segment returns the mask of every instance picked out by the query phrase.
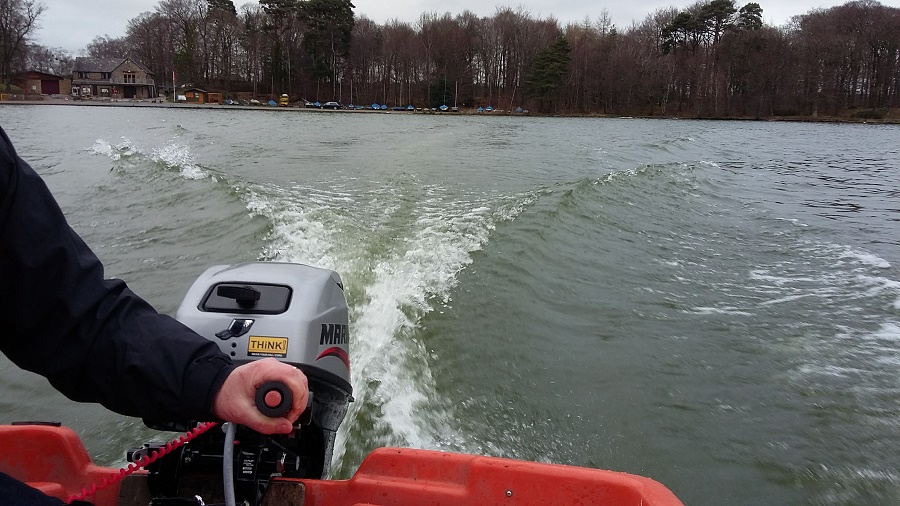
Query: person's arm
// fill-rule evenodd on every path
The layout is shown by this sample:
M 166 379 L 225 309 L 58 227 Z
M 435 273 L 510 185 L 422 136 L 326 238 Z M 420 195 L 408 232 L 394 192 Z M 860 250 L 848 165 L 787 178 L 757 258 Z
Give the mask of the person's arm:
M 99 403 L 116 412 L 155 421 L 211 420 L 216 417 L 247 426 L 261 433 L 287 433 L 306 406 L 308 391 L 306 378 L 298 368 L 273 360 L 258 360 L 236 368 L 219 347 L 168 316 L 159 314 L 120 280 L 105 280 L 101 262 L 67 223 L 62 212 L 41 178 L 16 154 L 6 134 L 0 128 L 0 350 L 20 367 L 46 376 L 54 387 L 73 400 Z M 256 389 L 268 381 L 282 381 L 293 393 L 293 406 L 283 418 L 263 417 L 254 404 Z
M 220 352 L 216 344 L 204 339 L 170 317 L 159 314 L 120 280 L 105 280 L 102 263 L 68 225 L 60 209 L 42 180 L 15 152 L 5 132 L 0 129 L 0 350 L 19 366 L 47 377 L 53 386 L 72 400 L 98 402 L 118 413 L 155 420 L 211 419 L 214 397 L 234 367 L 229 357 Z

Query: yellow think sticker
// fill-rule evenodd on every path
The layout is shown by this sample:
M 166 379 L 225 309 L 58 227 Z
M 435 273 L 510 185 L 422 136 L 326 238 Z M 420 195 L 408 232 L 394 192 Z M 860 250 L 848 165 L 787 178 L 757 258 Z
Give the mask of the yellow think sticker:
M 267 357 L 279 357 L 283 358 L 287 356 L 288 338 L 283 337 L 250 336 L 248 343 L 248 356 Z

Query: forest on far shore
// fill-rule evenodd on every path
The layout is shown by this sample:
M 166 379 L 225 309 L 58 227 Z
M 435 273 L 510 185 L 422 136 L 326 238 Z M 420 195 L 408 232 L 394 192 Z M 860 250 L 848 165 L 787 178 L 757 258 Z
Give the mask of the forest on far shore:
M 782 27 L 764 24 L 762 5 L 752 2 L 741 6 L 733 0 L 700 0 L 686 8 L 662 8 L 627 27 L 614 26 L 606 13 L 597 19 L 562 26 L 554 17 L 536 18 L 524 9 L 500 8 L 489 18 L 468 13 L 423 13 L 415 24 L 396 20 L 381 24 L 354 14 L 351 0 L 265 0 L 236 9 L 232 0 L 161 0 L 155 9 L 129 21 L 126 34 L 120 38 L 98 37 L 83 51 L 87 57 L 132 57 L 154 71 L 160 90 L 187 83 L 232 97 L 274 98 L 286 92 L 293 100 L 427 107 L 450 106 L 512 110 L 520 107 L 544 114 L 663 116 L 722 118 L 815 117 L 892 118 L 900 106 L 900 10 L 873 0 L 857 0 L 835 7 L 798 14 Z M 29 30 L 16 46 L 8 24 L 0 25 L 0 74 L 36 70 L 62 75 L 70 74 L 74 58 L 66 52 L 29 43 Z M 16 9 L 20 19 L 38 21 L 45 7 L 38 0 L 3 0 L 4 9 Z

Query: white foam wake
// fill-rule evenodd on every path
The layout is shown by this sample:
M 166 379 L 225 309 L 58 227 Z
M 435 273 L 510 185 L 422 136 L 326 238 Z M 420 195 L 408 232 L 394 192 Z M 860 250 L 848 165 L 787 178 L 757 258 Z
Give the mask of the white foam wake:
M 460 272 L 472 263 L 472 253 L 484 247 L 496 222 L 513 219 L 524 208 L 519 199 L 500 205 L 478 199 L 452 200 L 443 189 L 413 188 L 406 190 L 388 187 L 361 196 L 350 191 L 251 187 L 242 192 L 250 212 L 266 217 L 273 225 L 262 259 L 297 262 L 333 269 L 340 273 L 351 296 L 351 348 L 352 380 L 355 399 L 339 434 L 335 449 L 335 461 L 339 463 L 345 454 L 350 428 L 363 409 L 372 417 L 378 434 L 388 434 L 388 440 L 379 443 L 434 449 L 459 438 L 442 422 L 452 415 L 448 406 L 437 398 L 434 378 L 428 365 L 429 353 L 417 333 L 423 316 L 448 303 Z
M 195 161 L 191 148 L 176 138 L 159 147 L 147 147 L 136 144 L 133 140 L 123 137 L 120 142 L 114 144 L 104 139 L 97 139 L 87 151 L 93 154 L 107 157 L 112 161 L 117 162 L 134 157 L 142 157 L 157 164 L 161 165 L 167 169 L 177 171 L 182 178 L 189 180 L 198 180 L 208 178 L 216 179 L 211 172 L 203 168 Z

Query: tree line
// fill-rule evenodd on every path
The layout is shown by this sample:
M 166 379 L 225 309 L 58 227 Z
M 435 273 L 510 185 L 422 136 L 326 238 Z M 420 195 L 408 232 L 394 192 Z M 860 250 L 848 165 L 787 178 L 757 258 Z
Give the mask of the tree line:
M 84 52 L 91 57 L 134 57 L 156 72 L 160 89 L 171 88 L 171 79 L 235 95 L 241 93 L 274 98 L 285 92 L 292 98 L 362 104 L 477 107 L 489 105 L 502 111 L 523 107 L 549 114 L 662 115 L 708 117 L 748 117 L 841 115 L 848 111 L 866 117 L 880 117 L 900 105 L 900 10 L 872 0 L 858 0 L 797 15 L 782 27 L 763 23 L 763 9 L 758 3 L 736 4 L 734 0 L 700 0 L 686 8 L 659 9 L 625 29 L 614 26 L 606 12 L 596 19 L 561 26 L 555 18 L 536 18 L 524 9 L 498 8 L 493 16 L 479 17 L 468 11 L 456 15 L 423 13 L 414 24 L 395 20 L 382 24 L 354 14 L 351 0 L 261 0 L 237 10 L 231 0 L 161 0 L 155 9 L 129 21 L 126 34 L 120 38 L 96 37 Z M 72 55 L 30 44 L 11 45 L 2 11 L 18 8 L 24 21 L 43 9 L 35 0 L 0 0 L 0 71 L 41 70 L 64 74 Z

